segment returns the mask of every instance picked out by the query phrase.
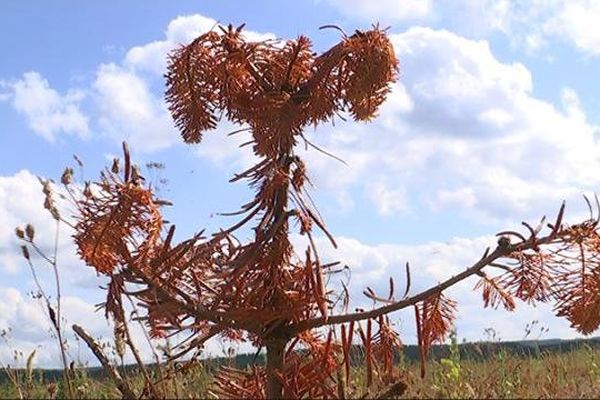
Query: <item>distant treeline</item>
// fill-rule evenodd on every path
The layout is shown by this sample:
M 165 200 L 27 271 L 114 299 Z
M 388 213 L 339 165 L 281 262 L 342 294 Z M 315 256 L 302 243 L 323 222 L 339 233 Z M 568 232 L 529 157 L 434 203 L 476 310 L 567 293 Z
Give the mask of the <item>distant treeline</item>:
M 511 355 L 527 357 L 538 357 L 543 353 L 563 353 L 572 351 L 585 346 L 600 347 L 600 337 L 595 338 L 567 340 L 557 339 L 536 340 L 505 342 L 479 342 L 459 343 L 458 347 L 461 359 L 486 360 L 491 358 L 503 351 Z M 207 369 L 212 370 L 216 369 L 220 366 L 226 364 L 239 368 L 243 368 L 253 365 L 265 365 L 265 357 L 263 353 L 238 354 L 233 358 L 217 357 L 200 361 Z M 418 345 L 405 345 L 396 355 L 396 361 L 416 362 L 419 358 Z M 62 369 L 36 369 L 33 374 L 47 382 L 60 379 L 63 373 Z M 437 360 L 448 357 L 450 353 L 450 345 L 435 345 L 430 350 L 428 358 L 432 360 Z M 363 348 L 359 344 L 352 347 L 351 355 L 352 364 L 358 367 L 363 361 Z M 88 377 L 95 379 L 103 379 L 107 378 L 104 371 L 101 367 L 89 367 L 83 369 Z M 137 366 L 133 364 L 120 367 L 119 370 L 125 375 L 131 375 L 137 373 Z M 0 384 L 5 383 L 8 378 L 4 370 L 0 370 Z M 18 370 L 18 373 L 24 373 L 24 370 Z

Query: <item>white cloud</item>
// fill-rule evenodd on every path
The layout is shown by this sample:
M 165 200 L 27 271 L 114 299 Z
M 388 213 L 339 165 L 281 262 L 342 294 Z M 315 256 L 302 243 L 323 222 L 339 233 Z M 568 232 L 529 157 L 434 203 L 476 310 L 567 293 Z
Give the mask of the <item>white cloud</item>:
M 381 182 L 377 182 L 367 187 L 367 191 L 370 198 L 377 208 L 381 215 L 391 215 L 397 213 L 403 213 L 408 211 L 407 199 L 405 190 L 402 188 L 395 188 L 393 189 Z
M 532 217 L 555 209 L 562 198 L 573 199 L 599 182 L 595 172 L 600 166 L 595 135 L 597 128 L 587 121 L 574 91 L 566 88 L 563 94 L 563 110 L 534 97 L 531 72 L 521 63 L 506 64 L 497 59 L 486 41 L 474 41 L 444 30 L 413 28 L 392 38 L 401 66 L 401 78 L 382 108 L 380 117 L 372 124 L 339 123 L 333 128 L 320 128 L 313 141 L 344 159 L 350 166 L 345 166 L 311 149 L 306 155 L 312 180 L 321 188 L 328 188 L 344 209 L 352 208 L 352 191 L 361 188 L 361 182 L 369 182 L 362 189 L 382 214 L 401 214 L 410 209 L 415 201 L 423 201 L 441 211 L 451 208 L 462 209 L 476 218 Z M 164 57 L 178 42 L 186 42 L 214 26 L 215 20 L 197 15 L 176 18 L 168 26 L 164 39 L 130 49 L 122 65 L 108 64 L 100 66 L 94 88 L 102 111 L 101 126 L 115 138 L 129 140 L 134 148 L 149 151 L 166 148 L 179 140 L 161 97 L 154 94 L 154 88 L 165 68 Z M 220 133 L 207 132 L 198 154 L 228 168 L 248 164 L 252 159 L 237 147 L 243 135 L 234 140 L 225 140 Z M 504 1 L 494 13 L 499 20 L 496 25 L 509 29 L 499 21 L 508 6 Z M 226 132 L 236 128 L 226 124 L 218 130 Z M 476 5 L 464 3 L 466 9 Z
M 513 43 L 530 51 L 537 51 L 547 46 L 551 40 L 567 42 L 582 52 L 591 55 L 600 55 L 600 28 L 597 23 L 600 18 L 600 3 L 595 0 L 535 0 L 524 2 L 509 0 L 487 0 L 483 1 L 471 0 L 461 0 L 439 5 L 438 14 L 456 31 L 464 34 L 478 36 L 495 31 L 500 31 L 506 34 Z
M 565 0 L 560 2 L 558 9 L 554 15 L 545 22 L 544 27 L 545 32 L 553 35 L 558 38 L 566 39 L 574 44 L 581 51 L 594 55 L 600 55 L 600 26 L 597 21 L 600 21 L 600 2 L 593 0 Z
M 43 300 L 24 295 L 22 291 L 12 287 L 0 287 L 0 332 L 5 331 L 9 332 L 8 340 L 0 340 L 0 362 L 23 368 L 27 355 L 37 349 L 34 366 L 44 368 L 60 368 L 61 360 L 56 338 Z M 85 364 L 98 366 L 99 362 L 85 344 L 77 338 L 71 327 L 76 324 L 82 327 L 100 342 L 108 344 L 103 351 L 110 358 L 115 360 L 113 328 L 112 321 L 105 319 L 104 309 L 98 310 L 94 304 L 79 297 L 63 294 L 61 305 L 62 334 L 65 340 L 68 360 L 79 361 Z M 145 363 L 155 362 L 154 352 L 163 357 L 158 347 L 165 344 L 163 340 L 153 340 L 149 343 L 148 338 L 139 322 L 130 320 L 128 325 L 132 339 Z M 226 344 L 219 340 L 212 340 L 205 345 L 203 356 L 222 356 Z M 247 344 L 233 345 L 239 351 L 248 352 L 253 348 Z M 125 357 L 124 363 L 136 363 L 128 348 Z M 172 345 L 184 338 L 186 334 L 173 336 L 170 340 Z M 22 352 L 24 357 L 14 361 L 13 350 Z M 125 315 L 131 315 L 131 307 L 125 303 Z M 226 345 L 232 346 L 231 342 Z
M 505 0 L 458 0 L 446 2 L 434 2 L 427 0 L 394 1 L 357 1 L 329 0 L 330 4 L 337 8 L 342 14 L 370 22 L 379 20 L 393 22 L 412 20 L 426 20 L 435 25 L 449 28 L 453 31 L 472 38 L 484 37 L 495 32 L 500 32 L 506 35 L 513 45 L 535 52 L 547 46 L 550 41 L 561 41 L 569 43 L 584 53 L 592 55 L 600 55 L 600 28 L 597 22 L 600 18 L 600 3 L 596 0 L 531 0 L 527 1 Z
M 114 64 L 104 64 L 99 67 L 94 85 L 97 103 L 100 110 L 99 122 L 104 132 L 120 141 L 126 139 L 136 151 L 149 152 L 169 147 L 177 141 L 178 135 L 167 109 L 162 99 L 154 95 L 149 87 L 147 82 L 134 72 Z
M 216 21 L 201 15 L 193 15 L 189 16 L 181 16 L 176 18 L 170 22 L 165 33 L 165 39 L 148 43 L 140 46 L 136 46 L 132 48 L 126 53 L 125 64 L 141 70 L 146 70 L 161 75 L 166 71 L 167 53 L 178 45 L 188 43 L 199 35 L 208 31 L 215 26 Z
M 164 39 L 155 41 L 130 48 L 121 64 L 110 63 L 99 66 L 94 87 L 97 103 L 100 109 L 99 123 L 105 132 L 120 141 L 126 139 L 136 151 L 151 152 L 167 148 L 180 141 L 178 131 L 174 126 L 169 112 L 163 99 L 163 75 L 166 71 L 168 53 L 179 45 L 188 43 L 200 35 L 216 27 L 217 22 L 210 18 L 195 14 L 176 18 L 170 22 L 166 30 Z M 211 132 L 205 136 L 212 144 L 203 143 L 204 149 L 200 149 L 198 153 L 220 163 L 232 149 L 231 141 L 210 139 Z M 256 41 L 275 38 L 274 34 L 245 31 L 246 39 Z M 234 144 L 239 144 L 239 140 L 233 140 Z
M 54 236 L 54 225 L 48 211 L 43 208 L 44 199 L 38 179 L 27 170 L 22 170 L 14 175 L 0 177 L 0 220 L 4 222 L 0 227 L 0 242 L 2 246 L 0 252 L 0 270 L 11 273 L 16 273 L 21 269 L 26 267 L 20 252 L 19 245 L 15 236 L 14 229 L 18 226 L 23 226 L 29 222 L 36 227 L 36 235 L 37 239 L 44 241 L 44 245 L 50 244 Z
M 31 129 L 46 139 L 52 141 L 61 133 L 85 136 L 89 133 L 88 118 L 80 109 L 80 104 L 84 97 L 84 92 L 77 90 L 69 90 L 66 94 L 62 95 L 50 87 L 49 82 L 36 72 L 26 72 L 21 79 L 11 84 L 12 103 L 15 109 L 26 116 Z
M 11 349 L 22 351 L 27 356 L 32 350 L 37 349 L 35 361 L 35 366 L 50 367 L 57 367 L 59 363 L 58 345 L 52 334 L 51 325 L 44 306 L 40 300 L 24 297 L 19 290 L 9 287 L 0 287 L 0 330 L 10 330 L 10 336 L 7 344 L 3 343 L 0 346 L 0 358 L 6 365 L 9 361 L 12 365 Z M 97 336 L 101 335 L 106 336 L 110 334 L 109 326 L 99 318 L 94 318 L 94 306 L 74 297 L 67 296 L 62 299 L 62 316 L 67 318 L 67 322 L 82 324 Z M 71 344 L 72 333 L 65 336 Z M 23 365 L 25 360 L 19 360 L 18 364 Z
M 434 210 L 441 208 L 450 206 L 459 207 L 466 207 L 471 208 L 477 206 L 477 199 L 474 193 L 474 189 L 465 187 L 454 190 L 450 190 L 442 189 L 438 191 L 435 201 L 430 204 Z
M 44 196 L 42 192 L 42 187 L 37 177 L 27 170 L 22 170 L 11 176 L 0 176 L 0 219 L 3 223 L 0 227 L 0 274 L 4 273 L 16 277 L 27 277 L 31 280 L 29 268 L 22 255 L 20 247 L 22 243 L 15 237 L 15 230 L 16 226 L 23 227 L 27 224 L 32 224 L 35 229 L 35 241 L 39 248 L 47 255 L 52 255 L 54 251 L 54 242 L 56 235 L 56 222 L 44 207 Z M 62 280 L 74 289 L 88 289 L 92 287 L 97 288 L 101 282 L 96 275 L 92 268 L 86 267 L 76 255 L 76 249 L 71 237 L 73 233 L 71 228 L 61 222 L 58 232 L 59 236 L 57 256 L 59 271 Z M 53 277 L 51 267 L 37 255 L 34 251 L 30 249 L 31 256 L 42 283 L 46 290 L 53 292 Z M 59 197 L 65 194 L 59 187 L 53 186 L 56 192 L 53 197 L 62 215 L 67 217 L 73 214 L 73 208 Z M 30 288 L 34 289 L 33 282 L 28 282 Z
M 0 276 L 8 276 L 10 281 L 19 285 L 19 289 L 0 284 L 0 330 L 11 328 L 11 338 L 8 345 L 0 339 L 0 361 L 13 365 L 12 350 L 22 351 L 26 356 L 37 348 L 35 366 L 56 368 L 61 364 L 56 342 L 51 335 L 50 323 L 46 314 L 45 306 L 37 299 L 30 298 L 25 293 L 37 293 L 37 288 L 27 264 L 23 257 L 14 231 L 15 227 L 31 223 L 35 229 L 35 242 L 46 255 L 53 257 L 56 223 L 43 207 L 44 199 L 41 185 L 37 177 L 27 170 L 23 170 L 11 176 L 0 176 L 0 219 L 3 223 L 0 227 Z M 94 304 L 102 301 L 106 293 L 98 287 L 106 284 L 106 277 L 98 276 L 92 268 L 84 265 L 77 255 L 75 246 L 71 238 L 73 231 L 64 224 L 60 224 L 59 245 L 57 255 L 59 275 L 62 288 L 62 306 L 66 336 L 69 343 L 69 358 L 77 360 L 80 355 L 82 361 L 97 365 L 98 363 L 83 342 L 79 351 L 70 327 L 73 323 L 80 324 L 96 337 L 111 341 L 112 327 L 105 319 L 102 311 L 96 313 Z M 53 269 L 30 248 L 30 252 L 36 273 L 44 290 L 52 300 L 56 299 Z M 142 330 L 137 323 L 131 323 L 132 334 L 145 360 L 152 361 L 152 354 Z M 53 186 L 54 196 L 62 215 L 67 216 L 73 213 L 60 198 L 60 194 L 66 194 L 57 186 Z M 207 353 L 219 354 L 220 344 L 216 342 L 207 346 Z M 134 362 L 130 354 L 125 362 Z M 26 360 L 21 359 L 18 364 L 22 366 Z
M 340 166 L 337 162 L 312 150 L 307 154 L 309 171 L 320 188 L 340 193 L 357 186 L 366 188 L 378 209 L 390 211 L 392 203 L 403 209 L 412 209 L 416 202 L 427 201 L 433 208 L 443 211 L 459 209 L 476 219 L 537 218 L 545 213 L 555 212 L 562 199 L 573 200 L 600 183 L 600 177 L 594 172 L 600 170 L 600 150 L 596 137 L 599 128 L 589 123 L 573 89 L 564 88 L 562 109 L 533 96 L 533 85 L 530 71 L 520 63 L 505 64 L 495 57 L 486 41 L 473 41 L 447 31 L 424 28 L 413 28 L 391 37 L 401 63 L 400 82 L 395 85 L 392 97 L 404 99 L 382 109 L 381 116 L 370 124 L 342 123 L 332 128 L 321 128 L 312 141 L 348 161 L 349 167 Z M 393 197 L 399 200 L 382 207 L 386 200 Z M 584 205 L 578 198 L 576 205 Z
M 45 306 L 41 300 L 25 297 L 19 290 L 9 287 L 0 287 L 0 330 L 10 330 L 8 343 L 0 342 L 0 359 L 6 364 L 15 365 L 12 355 L 12 350 L 22 351 L 25 357 L 16 361 L 17 366 L 24 366 L 26 356 L 33 350 L 37 349 L 34 366 L 45 368 L 58 368 L 61 364 L 58 346 Z M 63 327 L 63 334 L 67 344 L 67 356 L 69 360 L 79 361 L 93 365 L 99 364 L 92 353 L 83 342 L 77 342 L 75 334 L 71 329 L 72 324 L 78 324 L 100 341 L 112 344 L 113 331 L 112 324 L 105 319 L 102 310 L 96 312 L 96 307 L 80 298 L 72 296 L 63 296 L 62 301 L 61 316 Z M 140 351 L 142 358 L 148 362 L 153 361 L 152 354 L 143 333 L 137 323 L 130 323 L 132 338 Z M 128 353 L 125 362 L 130 363 L 134 362 L 132 355 Z M 105 347 L 105 353 L 112 357 L 110 350 Z
M 440 8 L 433 11 L 435 11 L 439 18 L 444 18 L 447 12 L 447 19 L 451 19 L 450 24 L 460 32 L 470 36 L 481 35 L 495 30 L 506 32 L 508 28 L 507 24 L 512 12 L 513 1 L 509 0 L 461 0 L 450 2 L 438 2 L 435 6 Z
M 219 32 L 216 20 L 195 13 L 194 15 L 180 16 L 172 20 L 169 24 L 166 30 L 164 39 L 131 48 L 126 55 L 125 64 L 136 69 L 148 71 L 161 76 L 165 73 L 166 69 L 168 52 L 180 45 L 185 44 L 190 42 L 200 35 L 213 29 Z M 246 39 L 250 41 L 261 41 L 269 39 L 275 39 L 275 35 L 271 33 L 262 33 L 246 30 L 243 32 Z

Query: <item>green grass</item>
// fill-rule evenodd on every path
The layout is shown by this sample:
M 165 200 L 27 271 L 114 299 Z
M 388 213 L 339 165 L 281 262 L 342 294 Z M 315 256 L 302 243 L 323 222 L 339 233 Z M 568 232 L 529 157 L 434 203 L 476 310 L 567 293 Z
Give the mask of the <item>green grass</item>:
M 406 374 L 409 388 L 404 397 L 435 398 L 597 398 L 600 394 L 600 349 L 589 347 L 583 347 L 566 353 L 551 353 L 543 352 L 537 357 L 524 357 L 512 355 L 503 350 L 499 351 L 495 356 L 487 360 L 481 361 L 450 358 L 430 362 L 426 378 L 422 381 L 418 376 L 418 372 L 414 365 L 408 366 Z
M 455 340 L 444 357 L 428 361 L 426 378 L 420 379 L 418 362 L 403 357 L 398 365 L 409 388 L 402 398 L 597 398 L 600 394 L 600 349 L 584 343 L 567 352 L 544 351 L 528 356 L 512 353 L 503 347 L 498 347 L 482 359 L 463 356 Z M 183 373 L 177 373 L 158 384 L 160 392 L 171 398 L 208 398 L 211 376 L 217 366 L 213 360 L 198 364 Z M 63 393 L 59 377 L 50 378 L 42 375 L 41 371 L 33 370 L 28 378 L 25 370 L 19 373 L 23 398 L 60 398 Z M 104 378 L 88 376 L 86 369 L 75 369 L 74 387 L 79 398 L 119 398 L 120 394 L 112 382 Z M 365 393 L 365 371 L 357 365 L 353 370 L 348 389 L 348 397 L 359 397 Z M 18 398 L 19 394 L 14 384 L 5 380 L 0 386 L 0 398 Z M 144 381 L 134 369 L 124 371 L 126 378 L 139 393 Z M 371 388 L 370 393 L 375 393 L 378 388 Z M 152 374 L 158 374 L 157 370 L 152 370 Z

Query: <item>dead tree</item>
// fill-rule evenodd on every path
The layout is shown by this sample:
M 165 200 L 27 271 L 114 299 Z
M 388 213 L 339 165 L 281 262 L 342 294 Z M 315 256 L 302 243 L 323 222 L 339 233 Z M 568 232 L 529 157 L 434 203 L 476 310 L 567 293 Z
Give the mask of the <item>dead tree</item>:
M 97 182 L 87 184 L 77 204 L 78 210 L 75 239 L 82 260 L 110 278 L 105 305 L 107 316 L 124 323 L 120 296 L 131 295 L 146 309 L 147 327 L 156 338 L 184 332 L 190 335 L 178 345 L 173 357 L 179 358 L 200 351 L 207 340 L 220 335 L 234 341 L 249 341 L 258 348 L 266 348 L 267 365 L 243 371 L 224 367 L 215 378 L 212 390 L 218 396 L 240 398 L 333 398 L 346 395 L 339 382 L 349 381 L 351 345 L 356 341 L 364 346 L 367 386 L 376 381 L 396 394 L 405 389 L 392 358 L 401 341 L 388 319 L 390 313 L 409 308 L 414 309 L 422 361 L 433 343 L 443 340 L 451 327 L 456 305 L 443 291 L 473 275 L 479 275 L 485 306 L 515 308 L 515 298 L 531 303 L 553 301 L 558 315 L 567 317 L 578 331 L 589 334 L 600 325 L 600 281 L 598 219 L 594 218 L 570 226 L 563 223 L 564 203 L 553 224 L 524 225 L 525 232 L 500 232 L 497 245 L 459 274 L 418 294 L 410 295 L 410 270 L 407 264 L 404 295 L 395 298 L 393 280 L 388 294 L 380 295 L 367 288 L 364 293 L 377 304 L 371 309 L 352 312 L 332 306 L 337 295 L 324 284 L 336 265 L 322 263 L 313 236 L 313 227 L 322 231 L 336 247 L 335 240 L 309 199 L 305 186 L 308 181 L 305 162 L 295 153 L 295 145 L 306 142 L 304 127 L 324 123 L 343 113 L 356 120 L 367 121 L 374 118 L 397 75 L 398 63 L 386 32 L 378 28 L 343 35 L 340 42 L 319 56 L 313 53 L 310 40 L 303 36 L 280 45 L 273 41 L 251 42 L 244 40 L 241 28 L 228 27 L 202 35 L 171 53 L 168 66 L 166 100 L 185 143 L 200 143 L 204 131 L 214 129 L 223 116 L 251 133 L 250 145 L 259 162 L 233 177 L 232 181 L 245 180 L 255 191 L 255 197 L 241 207 L 239 223 L 207 236 L 200 233 L 175 245 L 173 239 L 175 227 L 164 222 L 159 208 L 167 203 L 156 198 L 132 164 L 126 146 L 123 167 L 117 159 Z M 297 228 L 310 244 L 306 249 L 294 249 L 289 234 Z M 237 230 L 252 225 L 254 238 L 245 244 L 236 239 Z

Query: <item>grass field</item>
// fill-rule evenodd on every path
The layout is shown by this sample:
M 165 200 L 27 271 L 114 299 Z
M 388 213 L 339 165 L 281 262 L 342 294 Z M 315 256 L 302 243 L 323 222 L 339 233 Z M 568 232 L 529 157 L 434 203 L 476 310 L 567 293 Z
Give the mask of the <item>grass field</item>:
M 401 398 L 600 398 L 600 347 L 591 342 L 578 342 L 566 351 L 545 350 L 543 345 L 531 347 L 536 350 L 527 354 L 498 343 L 454 344 L 439 348 L 428 363 L 425 379 L 421 379 L 419 364 L 405 353 L 399 354 L 398 367 L 408 388 Z M 160 370 L 150 369 L 153 378 L 163 378 L 157 385 L 157 391 L 167 398 L 212 398 L 210 391 L 211 374 L 223 363 L 239 363 L 240 358 L 201 361 L 181 372 L 171 365 L 163 365 Z M 25 369 L 11 372 L 18 378 L 12 381 L 4 374 L 0 390 L 0 398 L 58 398 L 65 397 L 59 374 L 50 374 L 46 371 Z M 102 375 L 98 369 L 74 368 L 73 373 L 74 387 L 78 398 L 121 398 L 120 394 L 114 383 Z M 367 389 L 365 385 L 365 370 L 359 365 L 354 366 L 347 388 L 347 398 L 357 398 L 377 393 L 380 388 L 374 387 Z M 139 394 L 143 391 L 143 379 L 135 369 L 123 369 L 123 376 Z

